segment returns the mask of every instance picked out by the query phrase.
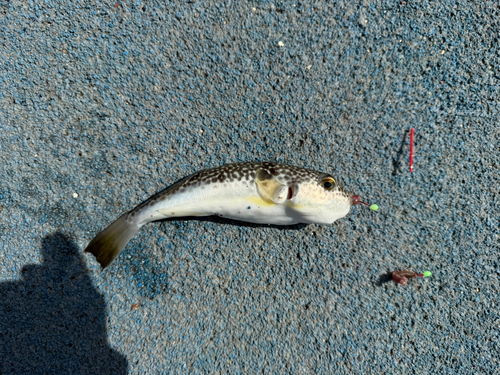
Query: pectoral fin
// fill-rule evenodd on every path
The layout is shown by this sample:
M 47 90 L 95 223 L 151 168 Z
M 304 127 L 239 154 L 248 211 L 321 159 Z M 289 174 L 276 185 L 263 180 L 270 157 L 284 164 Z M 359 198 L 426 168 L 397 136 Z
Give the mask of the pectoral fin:
M 259 194 L 262 199 L 268 202 L 272 202 L 278 204 L 285 202 L 287 198 L 288 187 L 282 184 L 278 181 L 270 174 L 264 171 L 259 170 L 255 179 L 257 185 L 257 189 Z

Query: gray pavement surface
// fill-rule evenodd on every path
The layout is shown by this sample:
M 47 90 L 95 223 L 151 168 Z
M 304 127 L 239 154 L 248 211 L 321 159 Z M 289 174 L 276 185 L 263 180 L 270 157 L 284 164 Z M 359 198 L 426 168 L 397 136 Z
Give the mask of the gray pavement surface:
M 301 2 L 171 1 L 0 1 L 0 374 L 217 374 L 494 374 L 500 366 L 499 255 L 500 81 L 500 7 L 497 1 L 321 1 Z M 118 259 L 104 273 L 84 248 L 92 237 L 120 215 L 158 191 L 195 171 L 231 162 L 252 160 L 281 162 L 338 174 L 351 191 L 380 206 L 378 213 L 356 206 L 347 217 L 329 226 L 266 227 L 219 220 L 182 220 L 150 224 L 141 230 Z M 433 272 L 432 278 L 411 280 L 405 288 L 388 280 L 386 273 L 400 269 Z M 415 127 L 415 172 L 408 173 L 408 133 Z

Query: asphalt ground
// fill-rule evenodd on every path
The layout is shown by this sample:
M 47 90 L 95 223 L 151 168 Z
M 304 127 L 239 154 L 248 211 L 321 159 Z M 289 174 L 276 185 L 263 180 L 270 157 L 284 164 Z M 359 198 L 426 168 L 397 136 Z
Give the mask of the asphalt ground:
M 340 1 L 336 2 L 134 1 L 0 1 L 0 374 L 194 374 L 217 373 L 244 374 L 494 374 L 500 366 L 499 260 L 499 151 L 500 7 L 497 1 Z M 104 273 L 91 255 L 82 252 L 90 240 L 118 216 L 170 184 L 198 170 L 238 161 L 275 161 L 337 174 L 349 190 L 380 206 L 379 212 L 356 206 L 347 217 L 327 226 L 267 227 L 220 220 L 180 220 L 147 225 L 133 238 L 122 255 Z M 405 287 L 389 280 L 388 273 L 400 269 L 432 272 L 432 277 L 410 280 Z M 414 173 L 408 171 L 409 128 L 415 128 Z

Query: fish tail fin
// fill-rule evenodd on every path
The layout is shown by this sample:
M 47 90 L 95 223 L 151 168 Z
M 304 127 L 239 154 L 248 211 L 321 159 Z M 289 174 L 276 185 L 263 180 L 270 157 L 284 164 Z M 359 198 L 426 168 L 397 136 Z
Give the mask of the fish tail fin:
M 139 229 L 141 227 L 131 220 L 127 220 L 128 213 L 126 213 L 111 224 L 94 238 L 88 245 L 84 251 L 93 254 L 104 270 L 119 254 L 120 254 L 129 241 L 136 233 Z

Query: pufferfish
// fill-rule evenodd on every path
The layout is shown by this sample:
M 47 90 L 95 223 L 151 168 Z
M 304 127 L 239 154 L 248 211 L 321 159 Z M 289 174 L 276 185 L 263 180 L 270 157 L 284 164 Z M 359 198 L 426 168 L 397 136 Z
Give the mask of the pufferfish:
M 150 222 L 164 219 L 191 216 L 216 216 L 242 221 L 261 224 L 290 225 L 301 223 L 331 224 L 336 220 L 346 216 L 352 206 L 361 203 L 367 205 L 359 197 L 348 192 L 337 179 L 329 174 L 282 164 L 267 162 L 247 162 L 230 164 L 197 172 L 152 196 L 144 202 L 121 216 L 95 237 L 84 251 L 92 253 L 103 268 L 107 267 L 122 251 L 130 240 L 142 226 Z

